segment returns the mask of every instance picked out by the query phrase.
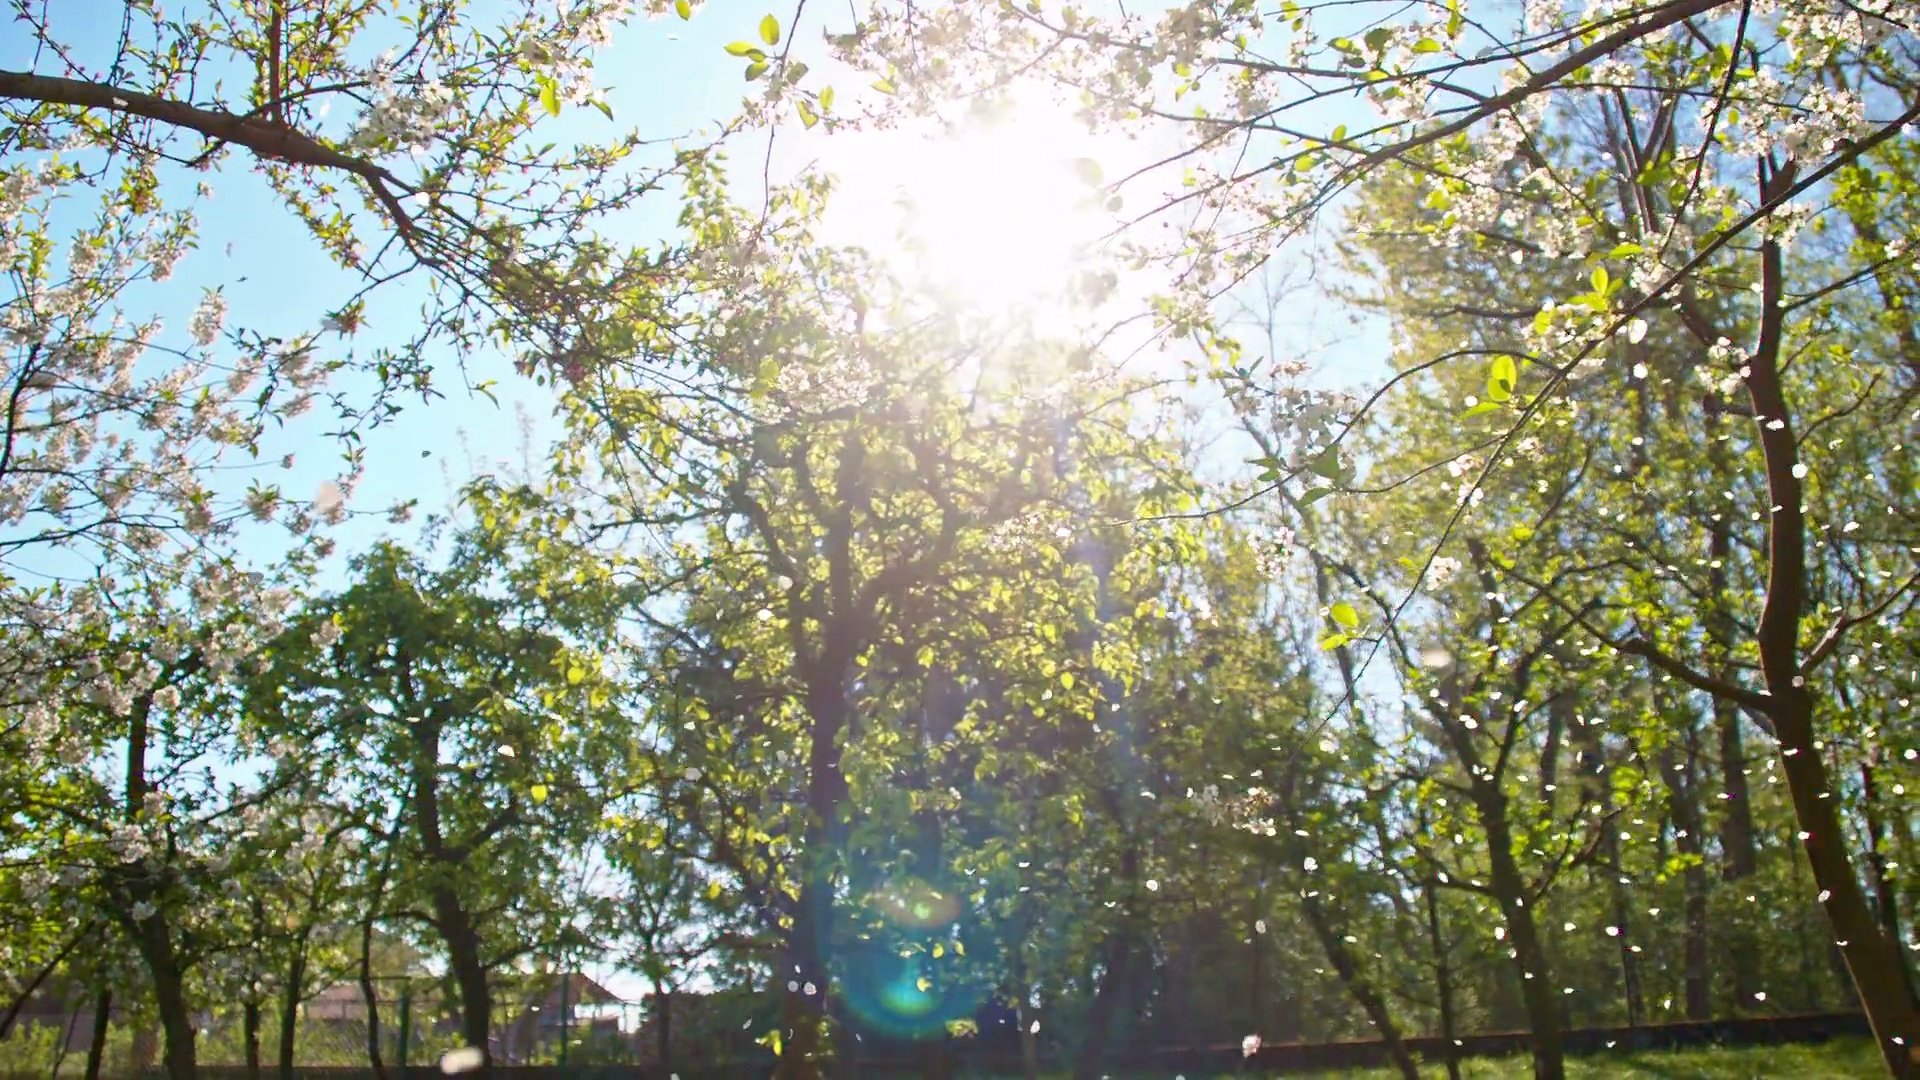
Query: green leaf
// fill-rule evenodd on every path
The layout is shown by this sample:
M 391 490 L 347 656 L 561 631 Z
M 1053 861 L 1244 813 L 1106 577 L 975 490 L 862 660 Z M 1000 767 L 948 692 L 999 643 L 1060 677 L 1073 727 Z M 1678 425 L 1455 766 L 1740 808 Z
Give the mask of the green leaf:
M 750 82 L 756 80 L 765 74 L 769 66 L 765 60 L 756 60 L 745 69 L 744 76 L 746 80 Z
M 763 55 L 757 47 L 747 41 L 734 41 L 725 46 L 725 50 L 730 54 L 737 56 L 756 56 Z
M 1415 54 L 1428 54 L 1440 52 L 1443 47 L 1437 40 L 1430 38 L 1422 38 L 1413 45 L 1412 50 Z
M 797 113 L 802 121 L 804 128 L 810 129 L 818 123 L 819 117 L 811 105 L 804 99 L 798 99 L 795 104 Z
M 1366 33 L 1364 39 L 1368 47 L 1375 52 L 1381 51 L 1393 36 L 1393 30 L 1388 27 L 1376 27 Z
M 1608 253 L 1609 258 L 1617 259 L 1644 253 L 1644 247 L 1636 243 L 1626 242 L 1615 246 Z
M 569 667 L 566 673 L 566 678 L 569 685 L 578 685 L 585 677 L 586 673 L 584 668 L 578 665 L 574 665 Z
M 890 80 L 883 78 L 875 81 L 871 84 L 872 88 L 884 94 L 892 95 L 897 92 L 896 88 Z
M 1319 648 L 1325 651 L 1331 651 L 1349 643 L 1352 639 L 1349 634 L 1336 632 L 1327 635 L 1319 640 Z
M 831 112 L 834 96 L 834 90 L 830 85 L 821 89 L 818 94 L 818 106 L 821 113 Z
M 1606 295 L 1610 281 L 1610 276 L 1605 266 L 1597 266 L 1593 271 L 1590 279 L 1595 292 L 1600 295 Z
M 1512 357 L 1503 355 L 1495 358 L 1490 367 L 1488 382 L 1488 397 L 1495 402 L 1504 402 L 1510 399 L 1514 388 L 1517 383 L 1517 369 Z
M 1315 456 L 1308 464 L 1309 471 L 1328 480 L 1337 480 L 1341 472 L 1337 449 L 1333 447 L 1328 447 Z
M 773 14 L 766 14 L 759 24 L 759 33 L 762 40 L 769 46 L 778 44 L 780 40 L 781 28 L 778 20 Z
M 1331 486 L 1312 488 L 1304 493 L 1299 500 L 1299 505 L 1303 508 L 1313 504 L 1336 490 Z
M 692 13 L 692 7 L 688 0 L 676 0 L 675 5 L 676 14 L 683 20 L 690 20 Z
M 1493 402 L 1482 401 L 1470 407 L 1461 413 L 1462 418 L 1468 418 L 1499 410 L 1499 405 Z
M 1347 630 L 1353 630 L 1359 626 L 1359 617 L 1357 611 L 1349 604 L 1345 602 L 1336 602 L 1329 609 L 1330 616 L 1336 624 Z
M 549 115 L 557 117 L 561 112 L 561 104 L 558 94 L 557 82 L 549 78 L 543 78 L 540 83 L 539 99 L 542 106 Z

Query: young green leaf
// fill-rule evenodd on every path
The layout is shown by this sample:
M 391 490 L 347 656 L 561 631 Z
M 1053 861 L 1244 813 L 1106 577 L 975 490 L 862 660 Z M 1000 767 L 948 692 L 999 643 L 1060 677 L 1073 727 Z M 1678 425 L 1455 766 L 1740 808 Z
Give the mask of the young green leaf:
M 768 45 L 776 45 L 780 42 L 781 28 L 778 20 L 773 14 L 766 14 L 760 22 L 759 27 L 759 33 L 762 40 Z
M 1495 358 L 1491 363 L 1488 381 L 1488 398 L 1495 402 L 1505 402 L 1510 399 L 1517 381 L 1517 370 L 1515 362 L 1511 356 L 1502 355 Z
M 1336 602 L 1329 608 L 1329 615 L 1335 623 L 1344 629 L 1350 631 L 1357 628 L 1359 624 L 1359 617 L 1357 611 L 1349 604 L 1345 602 Z

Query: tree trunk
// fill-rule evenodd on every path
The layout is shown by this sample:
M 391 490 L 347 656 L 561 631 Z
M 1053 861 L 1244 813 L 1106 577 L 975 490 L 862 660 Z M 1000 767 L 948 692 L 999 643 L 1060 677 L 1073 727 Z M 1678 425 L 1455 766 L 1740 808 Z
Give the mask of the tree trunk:
M 282 997 L 278 1051 L 278 1071 L 282 1080 L 293 1080 L 299 1012 L 307 966 L 305 932 L 296 936 Z
M 1361 1008 L 1378 1033 L 1395 1066 L 1406 1080 L 1421 1080 L 1418 1064 L 1406 1047 L 1384 999 L 1365 976 L 1351 950 L 1347 948 L 1343 936 L 1333 925 L 1319 898 L 1304 889 L 1300 897 L 1303 912 L 1323 951 L 1348 993 Z
M 1513 840 L 1506 812 L 1506 797 L 1498 788 L 1483 779 L 1473 783 L 1473 799 L 1488 841 L 1491 890 L 1500 905 L 1519 980 L 1519 987 L 1529 1024 L 1535 1080 L 1564 1080 L 1565 1070 L 1561 1023 L 1549 963 L 1541 945 L 1524 878 L 1513 855 Z
M 249 1080 L 259 1080 L 261 1073 L 261 1044 L 260 1040 L 261 1006 L 259 999 L 250 993 L 243 1006 L 243 1037 L 246 1068 Z
M 842 774 L 840 736 L 851 718 L 851 704 L 846 695 L 844 669 L 836 662 L 822 662 L 823 671 L 810 680 L 807 705 L 812 727 L 810 738 L 806 825 L 803 834 L 800 893 L 796 900 L 786 968 L 775 976 L 782 987 L 781 1023 L 783 1043 L 777 1075 L 784 1080 L 814 1080 L 822 1075 L 827 1054 L 826 1003 L 829 991 L 829 955 L 834 917 L 833 885 L 834 869 L 842 829 L 838 820 L 848 791 Z
M 1445 1042 L 1443 1054 L 1449 1080 L 1461 1080 L 1460 1056 L 1449 953 L 1444 939 L 1438 904 L 1438 881 L 1430 877 L 1422 885 L 1429 943 L 1434 959 L 1435 983 L 1442 1037 Z
M 1034 1028 L 1035 1022 L 1030 1013 L 1028 999 L 1023 997 L 1016 1005 L 1016 1021 L 1019 1026 L 1018 1032 L 1022 1063 L 1022 1080 L 1038 1080 L 1040 1074 L 1037 1041 L 1037 1032 Z
M 1072 1070 L 1073 1080 L 1094 1080 L 1101 1075 L 1112 1025 L 1131 984 L 1135 950 L 1133 942 L 1135 909 L 1140 881 L 1139 851 L 1131 837 L 1124 837 L 1117 877 L 1117 885 L 1123 897 L 1119 923 L 1108 931 L 1102 947 L 1102 971 L 1085 1023 L 1082 1042 L 1075 1055 Z
M 1693 718 L 1689 717 L 1685 726 L 1686 756 L 1676 755 L 1671 748 L 1661 755 L 1660 769 L 1670 795 L 1670 817 L 1674 826 L 1676 846 L 1687 864 L 1683 872 L 1684 908 L 1683 954 L 1685 1011 L 1688 1020 L 1708 1020 L 1712 1016 L 1708 881 L 1704 863 L 1705 853 L 1704 821 L 1698 798 L 1697 754 L 1698 730 Z M 1668 711 L 1684 708 L 1685 702 L 1666 701 Z
M 440 820 L 438 798 L 440 739 L 444 718 L 438 706 L 425 709 L 411 727 L 414 743 L 412 812 L 423 853 L 440 877 L 428 892 L 436 926 L 448 951 L 448 961 L 461 1001 L 461 1037 L 465 1045 L 481 1052 L 481 1065 L 472 1075 L 489 1076 L 492 1061 L 490 1044 L 491 998 L 478 930 L 450 881 L 457 880 L 468 852 L 449 847 Z M 396 657 L 405 698 L 413 700 L 411 658 L 402 650 Z
M 373 883 L 373 894 L 361 919 L 358 979 L 367 1019 L 367 1053 L 370 1066 L 377 1080 L 387 1080 L 388 1075 L 381 1052 L 381 1023 L 372 969 L 372 951 L 374 924 L 380 913 L 397 846 L 395 838 L 404 820 L 406 809 L 404 801 L 397 810 L 393 827 L 384 836 L 385 845 Z M 399 1055 L 403 1064 L 406 1057 L 404 1047 Z
M 1596 846 L 1611 903 L 1611 918 L 1616 928 L 1622 993 L 1628 1026 L 1637 1028 L 1644 1016 L 1644 1004 L 1636 955 L 1633 951 L 1631 898 L 1621 881 L 1619 832 L 1611 817 L 1604 817 L 1594 824 L 1600 835 Z M 1580 751 L 1580 771 L 1586 799 L 1605 808 L 1612 800 L 1610 783 L 1604 775 L 1605 749 L 1594 724 L 1576 722 L 1576 741 Z
M 436 918 L 448 951 L 448 960 L 460 996 L 462 1040 L 466 1045 L 480 1050 L 487 1065 L 491 1064 L 490 1032 L 491 1024 L 491 995 L 486 970 L 481 955 L 481 944 L 470 915 L 451 891 L 443 887 L 433 890 L 432 898 Z
M 373 910 L 369 910 L 361 925 L 361 948 L 359 962 L 358 979 L 367 1019 L 367 1034 L 366 1049 L 371 1069 L 378 1080 L 387 1080 L 387 1073 L 381 1051 L 381 1024 L 377 995 L 371 971 L 371 954 Z M 384 883 L 386 868 L 383 862 L 381 879 Z
M 136 924 L 136 939 L 152 980 L 155 1005 L 162 1025 L 164 1039 L 163 1060 L 166 1073 L 171 1080 L 194 1080 L 197 1074 L 195 1031 L 185 993 L 183 973 L 179 968 L 165 914 L 157 912 Z
M 1728 891 L 1737 905 L 1745 895 L 1741 883 L 1757 874 L 1758 860 L 1740 710 L 1734 702 L 1718 696 L 1713 701 L 1714 723 L 1718 739 L 1719 792 L 1724 795 L 1718 829 L 1722 880 L 1732 886 Z M 1727 602 L 1729 584 L 1727 567 L 1733 563 L 1733 523 L 1728 515 L 1710 525 L 1706 628 L 1716 660 L 1715 677 L 1725 684 L 1740 680 L 1732 662 L 1737 646 L 1737 629 Z M 1736 1008 L 1744 1010 L 1754 1004 L 1760 987 L 1760 952 L 1745 918 L 1735 918 L 1722 931 L 1731 951 L 1731 984 Z M 1708 394 L 1705 412 L 1705 444 L 1718 488 L 1732 484 L 1734 469 L 1726 443 L 1721 441 L 1726 415 L 1717 397 Z
M 1739 709 L 1728 702 L 1716 700 L 1714 711 L 1719 738 L 1720 787 L 1726 797 L 1718 831 L 1722 858 L 1721 876 L 1735 905 L 1744 903 L 1746 884 L 1757 874 L 1758 860 L 1741 724 Z M 1736 1008 L 1745 1010 L 1754 1004 L 1761 989 L 1760 951 L 1747 919 L 1734 919 L 1725 935 L 1731 943 L 1731 987 Z
M 94 1005 L 94 1018 L 89 1043 L 85 1069 L 85 1080 L 100 1080 L 104 1063 L 106 1046 L 111 1013 L 112 997 L 111 991 L 103 988 L 97 994 Z
M 672 1020 L 671 993 L 662 981 L 656 980 L 654 984 L 654 999 L 657 1011 L 656 1020 L 656 1044 L 660 1070 L 671 1075 L 673 1066 L 671 1024 Z
M 1782 251 L 1778 243 L 1769 239 L 1761 245 L 1761 327 L 1746 383 L 1763 453 L 1770 501 L 1780 510 L 1770 515 L 1766 597 L 1756 635 L 1767 696 L 1757 704 L 1772 720 L 1803 846 L 1835 936 L 1889 1072 L 1895 1076 L 1911 1076 L 1920 1044 L 1920 1012 L 1906 988 L 1898 947 L 1883 934 L 1854 873 L 1827 768 L 1816 742 L 1813 701 L 1802 674 L 1799 635 L 1805 611 L 1805 529 L 1802 481 L 1795 473 L 1798 445 L 1778 368 L 1785 309 Z M 1769 198 L 1791 180 L 1791 170 L 1770 177 L 1762 194 Z
M 1899 947 L 1903 941 L 1898 896 L 1885 853 L 1886 829 L 1878 802 L 1878 789 L 1875 771 L 1871 764 L 1863 763 L 1860 767 L 1863 812 L 1867 826 L 1869 867 L 1872 871 L 1876 905 L 1884 931 L 1895 944 L 1910 998 L 1920 1002 L 1911 966 L 1907 962 L 1904 949 Z
M 1102 951 L 1103 971 L 1087 1016 L 1085 1036 L 1073 1063 L 1072 1075 L 1075 1080 L 1097 1080 L 1101 1075 L 1109 1032 L 1129 980 L 1133 959 L 1130 926 L 1124 923 L 1108 933 Z

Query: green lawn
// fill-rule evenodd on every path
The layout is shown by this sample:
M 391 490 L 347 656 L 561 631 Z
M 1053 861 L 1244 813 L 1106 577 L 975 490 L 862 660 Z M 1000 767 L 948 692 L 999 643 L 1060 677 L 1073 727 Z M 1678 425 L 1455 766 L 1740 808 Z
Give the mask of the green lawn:
M 1569 1058 L 1568 1075 L 1572 1078 L 1645 1078 L 1649 1080 L 1752 1080 L 1756 1078 L 1792 1078 L 1796 1080 L 1837 1080 L 1885 1075 L 1873 1043 L 1866 1039 L 1842 1039 L 1820 1044 L 1743 1048 L 1714 1048 L 1680 1051 L 1613 1054 Z M 1470 1080 L 1522 1080 L 1531 1076 L 1530 1061 L 1525 1056 L 1500 1059 L 1472 1059 L 1462 1062 L 1462 1075 Z M 1316 1073 L 1320 1077 L 1342 1077 L 1351 1080 L 1387 1080 L 1400 1074 L 1391 1070 L 1369 1070 L 1354 1072 Z M 1426 1075 L 1445 1077 L 1444 1068 L 1435 1065 Z

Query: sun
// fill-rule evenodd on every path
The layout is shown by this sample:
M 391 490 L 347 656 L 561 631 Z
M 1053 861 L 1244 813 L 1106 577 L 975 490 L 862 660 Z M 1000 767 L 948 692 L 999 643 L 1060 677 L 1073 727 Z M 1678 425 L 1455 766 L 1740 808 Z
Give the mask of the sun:
M 1076 278 L 1105 267 L 1119 207 L 1102 183 L 1115 170 L 1119 145 L 1090 131 L 1062 107 L 1028 100 L 989 111 L 976 110 L 959 121 L 928 122 L 917 127 L 833 134 L 822 141 L 820 165 L 836 177 L 836 190 L 821 231 L 828 242 L 859 246 L 884 257 L 902 277 L 959 302 L 1000 314 L 1057 315 L 1079 296 Z

